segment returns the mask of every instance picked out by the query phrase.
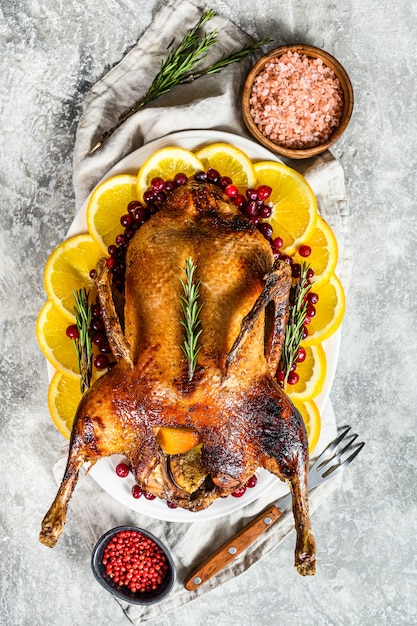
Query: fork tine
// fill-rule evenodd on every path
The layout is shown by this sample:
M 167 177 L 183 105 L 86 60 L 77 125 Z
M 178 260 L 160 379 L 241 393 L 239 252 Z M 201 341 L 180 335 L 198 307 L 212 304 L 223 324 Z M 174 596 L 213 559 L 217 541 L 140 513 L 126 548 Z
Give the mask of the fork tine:
M 345 469 L 356 457 L 360 452 L 364 446 L 366 442 L 361 442 L 356 448 L 352 454 L 347 458 L 340 463 L 332 466 L 326 470 L 323 474 L 323 478 L 327 478 L 331 475 L 334 476 Z M 342 454 L 346 449 L 350 447 L 353 442 L 353 439 L 344 449 L 340 454 Z
M 313 466 L 316 469 L 320 469 L 325 465 L 334 457 L 333 452 L 342 440 L 347 434 L 351 430 L 351 426 L 347 426 L 337 438 L 327 446 L 324 450 L 316 460 Z

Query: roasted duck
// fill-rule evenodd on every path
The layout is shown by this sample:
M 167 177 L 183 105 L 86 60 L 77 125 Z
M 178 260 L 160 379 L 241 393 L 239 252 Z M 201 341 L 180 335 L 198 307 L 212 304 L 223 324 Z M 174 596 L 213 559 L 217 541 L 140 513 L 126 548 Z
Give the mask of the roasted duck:
M 309 520 L 307 480 L 308 466 L 308 445 L 303 420 L 275 379 L 287 317 L 291 273 L 288 265 L 274 259 L 268 242 L 217 186 L 193 181 L 175 190 L 156 214 L 137 231 L 127 249 L 124 312 L 119 316 L 112 295 L 111 274 L 104 259 L 99 263 L 96 281 L 108 338 L 117 364 L 92 386 L 82 399 L 74 421 L 66 470 L 56 497 L 42 524 L 40 541 L 51 547 L 56 544 L 65 522 L 66 509 L 82 465 L 113 454 L 123 454 L 128 460 L 136 480 L 141 488 L 189 510 L 198 511 L 207 507 L 217 498 L 228 495 L 244 484 L 258 467 L 264 468 L 290 484 L 297 537 L 295 563 L 300 575 L 315 573 L 315 544 Z M 192 378 L 182 346 L 183 338 L 182 311 L 180 297 L 182 268 L 192 258 L 200 284 L 200 348 Z M 156 434 L 161 427 L 188 428 L 197 433 L 199 443 L 187 461 L 196 468 L 194 479 L 185 483 L 174 479 L 178 460 L 163 453 Z

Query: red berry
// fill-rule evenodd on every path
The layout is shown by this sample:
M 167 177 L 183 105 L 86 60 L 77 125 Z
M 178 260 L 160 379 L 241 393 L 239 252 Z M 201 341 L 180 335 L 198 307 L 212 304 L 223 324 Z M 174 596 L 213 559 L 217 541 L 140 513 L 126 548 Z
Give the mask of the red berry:
M 129 475 L 129 466 L 125 463 L 120 463 L 116 466 L 115 471 L 117 475 L 118 476 L 123 478 Z
M 258 208 L 256 203 L 257 202 L 252 200 L 248 202 L 243 206 L 243 210 L 245 214 L 251 217 L 257 217 L 258 215 Z
M 258 195 L 256 189 L 250 188 L 246 190 L 246 197 L 250 200 L 257 201 L 258 199 Z
M 287 379 L 288 384 L 293 385 L 297 384 L 299 380 L 299 375 L 294 371 L 290 371 L 290 372 Z
M 300 346 L 297 354 L 296 361 L 297 363 L 302 362 L 305 360 L 306 356 L 306 351 L 304 347 Z
M 111 244 L 108 248 L 108 252 L 110 256 L 115 256 L 117 252 L 117 246 L 113 244 Z
M 233 497 L 238 498 L 242 497 L 246 491 L 246 486 L 244 485 L 240 487 L 231 494 Z
M 156 496 L 149 492 L 147 492 L 145 491 L 143 495 L 144 495 L 144 497 L 148 500 L 153 500 L 157 497 Z
M 299 251 L 300 256 L 305 257 L 306 257 L 310 256 L 311 252 L 311 247 L 307 245 L 301 245 L 299 248 L 298 253 Z
M 273 251 L 275 251 L 277 252 L 282 248 L 283 244 L 283 240 L 281 237 L 277 237 L 273 240 L 272 245 Z
M 319 299 L 319 297 L 317 293 L 313 292 L 309 292 L 307 296 L 307 301 L 314 305 L 318 303 Z
M 143 494 L 144 493 L 142 489 L 138 486 L 140 485 L 134 484 L 131 490 L 132 494 L 132 496 L 136 499 L 140 498 Z
M 306 316 L 310 318 L 315 317 L 316 313 L 316 309 L 315 309 L 314 305 L 309 302 L 307 303 Z
M 141 207 L 140 207 L 135 211 L 134 215 L 134 218 L 135 222 L 139 224 L 143 224 L 148 218 L 148 212 L 145 208 Z
M 302 339 L 306 339 L 308 335 L 308 330 L 306 326 L 304 324 L 303 326 Z
M 125 246 L 127 242 L 127 239 L 125 235 L 123 234 L 118 234 L 116 237 L 116 244 L 119 246 Z
M 255 474 L 247 481 L 246 486 L 246 487 L 250 488 L 254 488 L 256 486 L 258 479 L 256 475 Z
M 272 188 L 266 185 L 262 185 L 257 188 L 257 196 L 259 200 L 264 201 L 269 198 L 270 195 L 272 191 Z
M 188 179 L 188 178 L 186 174 L 181 172 L 182 173 L 177 173 L 174 177 L 174 184 L 177 186 L 181 186 L 186 184 Z
M 207 180 L 208 182 L 216 184 L 220 179 L 220 173 L 216 170 L 212 168 L 208 168 L 206 176 L 207 176 Z
M 231 198 L 235 198 L 238 194 L 238 189 L 235 185 L 231 184 L 225 188 L 225 192 L 228 197 Z
M 278 381 L 279 382 L 283 382 L 285 378 L 285 374 L 283 370 L 278 370 L 277 375 L 276 373 L 276 377 Z
M 144 192 L 143 197 L 144 201 L 147 203 L 153 202 L 155 198 L 155 194 L 153 190 L 149 189 Z
M 95 269 L 91 269 L 89 273 L 89 276 L 93 281 L 96 277 L 97 273 Z
M 173 180 L 169 180 L 165 182 L 165 192 L 167 193 L 171 193 L 174 189 L 176 186 L 174 181 Z
M 114 269 L 116 267 L 117 263 L 117 262 L 114 256 L 111 256 L 107 258 L 107 265 L 110 269 Z
M 79 338 L 79 332 L 76 324 L 75 324 L 68 326 L 66 329 L 66 333 L 67 337 L 74 340 Z
M 206 172 L 202 171 L 199 171 L 194 175 L 194 179 L 198 182 L 204 182 L 207 180 L 207 176 Z
M 262 204 L 259 208 L 259 216 L 264 219 L 266 219 L 270 217 L 272 213 L 272 209 L 268 205 Z
M 292 277 L 295 278 L 300 278 L 301 274 L 301 265 L 297 263 L 293 263 L 292 266 Z
M 172 509 L 176 509 L 177 507 L 177 505 L 175 503 L 167 501 L 167 504 L 168 508 Z
M 151 189 L 155 192 L 159 192 L 164 190 L 165 188 L 165 181 L 160 177 L 154 177 L 151 181 Z
M 120 221 L 121 225 L 125 227 L 126 228 L 132 226 L 134 222 L 134 218 L 133 218 L 132 214 L 128 213 L 126 214 L 121 216 Z
M 306 275 L 307 279 L 311 279 L 314 275 L 314 270 L 312 268 L 308 268 L 307 273 Z
M 233 181 L 232 180 L 230 177 L 226 176 L 221 176 L 220 180 L 219 181 L 219 186 L 224 190 L 230 185 L 231 185 Z
M 110 362 L 109 357 L 105 354 L 100 354 L 95 356 L 93 362 L 95 367 L 99 370 L 103 370 L 107 368 L 109 366 Z
M 141 203 L 138 201 L 132 201 L 128 204 L 127 209 L 128 213 L 134 214 L 132 213 L 134 213 L 136 209 L 141 207 Z

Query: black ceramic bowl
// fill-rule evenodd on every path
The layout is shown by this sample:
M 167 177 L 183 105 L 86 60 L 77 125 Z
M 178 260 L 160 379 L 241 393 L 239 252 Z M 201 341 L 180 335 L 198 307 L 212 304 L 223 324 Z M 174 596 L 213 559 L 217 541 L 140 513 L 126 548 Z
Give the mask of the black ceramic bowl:
M 91 564 L 94 575 L 97 581 L 108 591 L 120 599 L 132 604 L 147 605 L 156 603 L 164 599 L 171 591 L 175 582 L 176 576 L 176 571 L 174 562 L 167 548 L 153 535 L 149 532 L 140 528 L 133 526 L 121 526 L 112 529 L 105 533 L 99 540 L 94 548 L 92 555 Z M 156 590 L 144 592 L 133 592 L 126 586 L 120 586 L 114 582 L 112 578 L 106 574 L 105 566 L 102 562 L 104 552 L 106 547 L 113 537 L 123 531 L 132 531 L 139 532 L 152 541 L 163 551 L 168 563 L 168 569 L 163 580 Z

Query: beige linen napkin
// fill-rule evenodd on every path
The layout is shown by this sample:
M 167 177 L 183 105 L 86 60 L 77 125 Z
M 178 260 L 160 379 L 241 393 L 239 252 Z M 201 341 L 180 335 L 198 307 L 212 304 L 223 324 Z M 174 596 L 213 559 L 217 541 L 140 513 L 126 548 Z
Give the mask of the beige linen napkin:
M 74 181 L 77 209 L 81 207 L 91 190 L 113 165 L 130 152 L 153 139 L 181 130 L 211 128 L 247 136 L 240 114 L 239 93 L 252 61 L 232 65 L 220 74 L 200 79 L 192 84 L 179 87 L 132 117 L 92 156 L 87 156 L 101 133 L 113 125 L 123 111 L 144 94 L 174 38 L 178 41 L 189 27 L 195 24 L 203 10 L 191 0 L 167 1 L 138 43 L 91 91 L 86 98 L 77 133 L 74 157 Z M 177 582 L 171 595 L 161 603 L 146 608 L 120 602 L 129 620 L 136 624 L 152 620 L 194 599 L 244 572 L 272 550 L 289 534 L 294 542 L 292 512 L 288 513 L 227 568 L 192 594 L 184 589 L 183 582 L 202 561 L 255 515 L 282 493 L 282 484 L 278 483 L 259 499 L 241 510 L 216 520 L 179 523 L 155 520 L 123 507 L 97 485 L 93 478 L 82 474 L 71 500 L 67 517 L 76 519 L 89 552 L 103 532 L 117 525 L 131 523 L 150 530 L 171 549 L 177 568 Z M 304 174 L 310 181 L 317 196 L 320 210 L 334 230 L 339 241 L 340 255 L 338 273 L 347 288 L 350 272 L 350 262 L 348 232 L 348 214 L 342 168 L 329 152 L 309 164 Z M 208 26 L 218 28 L 220 35 L 215 57 L 249 43 L 251 39 L 227 19 L 217 16 Z M 331 405 L 329 401 L 322 416 L 323 428 L 318 447 L 320 451 L 336 434 L 336 425 Z M 311 493 L 311 511 L 315 510 L 340 482 L 336 478 Z M 54 469 L 57 481 L 61 482 L 68 450 L 66 445 Z

